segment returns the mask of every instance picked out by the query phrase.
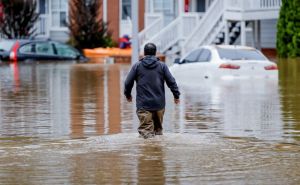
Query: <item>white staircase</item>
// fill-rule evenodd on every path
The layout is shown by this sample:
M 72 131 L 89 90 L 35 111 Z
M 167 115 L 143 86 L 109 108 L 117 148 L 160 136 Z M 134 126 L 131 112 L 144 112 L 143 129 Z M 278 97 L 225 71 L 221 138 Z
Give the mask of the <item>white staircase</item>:
M 139 45 L 140 47 L 145 45 L 145 43 L 149 41 L 155 35 L 160 32 L 163 27 L 163 15 L 158 13 L 159 14 L 156 14 L 146 15 L 146 25 L 148 25 L 146 28 L 139 33 Z M 142 50 L 144 49 L 140 48 L 142 52 Z
M 179 16 L 173 21 L 165 27 L 159 30 L 156 29 L 160 27 L 158 22 L 154 22 L 148 27 L 140 33 L 139 37 L 140 43 L 140 51 L 143 51 L 143 48 L 146 43 L 151 42 L 157 45 L 157 51 L 160 53 L 164 53 L 173 46 L 179 43 L 188 37 L 191 31 L 192 31 L 196 28 L 195 26 L 199 20 L 202 16 L 202 14 L 196 13 L 186 13 Z M 151 33 L 149 32 L 156 33 L 154 36 L 149 39 L 150 38 L 144 35 Z M 149 31 L 152 29 L 154 31 Z
M 201 20 L 193 31 L 185 41 L 183 44 L 182 48 L 182 52 L 185 53 L 195 48 L 196 46 L 201 45 L 212 43 L 217 36 L 224 27 L 225 24 L 223 20 L 224 10 L 224 0 L 215 0 L 208 9 Z
M 196 28 L 185 41 L 182 47 L 181 53 L 185 53 L 196 47 L 203 45 L 214 44 L 221 44 L 225 43 L 225 29 L 228 29 L 228 44 L 234 44 L 234 43 L 240 35 L 241 31 L 241 25 L 239 21 L 245 21 L 247 26 L 247 21 L 259 20 L 270 19 L 277 19 L 279 15 L 279 12 L 281 4 L 281 0 L 215 0 L 212 4 L 199 23 Z

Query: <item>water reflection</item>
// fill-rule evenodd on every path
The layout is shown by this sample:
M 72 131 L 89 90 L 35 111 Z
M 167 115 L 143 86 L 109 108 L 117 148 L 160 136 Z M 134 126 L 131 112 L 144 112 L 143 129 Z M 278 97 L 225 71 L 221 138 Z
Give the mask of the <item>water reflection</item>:
M 230 184 L 298 184 L 300 175 L 299 168 L 300 164 L 299 131 L 300 114 L 299 63 L 292 61 L 279 61 L 280 73 L 279 81 L 265 80 L 233 80 L 216 82 L 204 81 L 195 85 L 181 84 L 182 101 L 179 106 L 174 105 L 172 95 L 167 91 L 167 106 L 164 125 L 165 134 L 150 140 L 139 139 L 136 130 L 138 123 L 135 113 L 135 104 L 127 103 L 122 95 L 123 83 L 130 66 L 116 65 L 59 63 L 27 64 L 1 64 L 0 70 L 0 184 L 62 184 Z
M 14 93 L 17 93 L 19 90 L 20 83 L 19 74 L 18 64 L 16 61 L 12 63 L 11 62 L 10 66 L 12 70 L 13 76 L 14 86 L 13 84 L 14 88 Z
M 13 63 L 11 64 L 1 64 L 0 69 L 0 129 L 1 137 L 34 137 L 57 138 L 61 137 L 80 138 L 106 134 L 127 133 L 136 133 L 138 122 L 135 112 L 135 103 L 127 103 L 123 95 L 123 83 L 130 66 L 123 65 L 105 64 L 42 63 L 23 64 Z M 210 81 L 205 79 L 201 81 L 195 79 L 194 85 L 191 80 L 186 84 L 180 84 L 182 95 L 180 106 L 174 105 L 171 93 L 167 91 L 167 105 L 164 124 L 164 131 L 175 133 L 215 133 L 229 137 L 252 137 L 264 140 L 287 140 L 292 142 L 299 139 L 300 90 L 298 86 L 298 82 L 300 71 L 298 62 L 292 62 L 279 61 L 280 72 L 279 81 L 270 79 L 237 79 L 217 81 Z
M 284 123 L 284 127 L 287 137 L 291 139 L 300 140 L 300 88 L 299 84 L 300 76 L 300 64 L 299 59 L 292 59 L 286 60 L 282 59 L 277 62 L 280 68 L 279 74 L 280 78 L 280 89 L 281 97 L 280 97 L 282 108 L 282 112 Z
M 160 142 L 158 141 L 159 142 L 154 142 L 154 144 L 149 143 L 145 145 L 141 145 L 139 148 L 140 152 L 138 159 L 138 163 L 137 167 L 138 173 L 138 179 L 137 177 L 138 184 L 152 184 L 148 182 L 154 182 L 157 184 L 165 184 L 166 182 L 165 176 L 164 172 L 166 171 L 164 161 L 165 157 L 164 153 L 163 148 Z
M 198 131 L 207 132 L 217 132 L 230 137 L 254 137 L 260 139 L 280 140 L 283 135 L 279 97 L 278 86 L 278 80 L 266 79 L 257 80 L 251 79 L 244 80 L 233 79 L 235 80 L 223 81 L 216 81 L 213 83 L 202 83 L 197 80 L 197 83 L 202 85 L 187 86 L 183 84 L 181 85 L 183 93 L 183 101 L 181 105 L 184 110 L 184 116 L 186 131 L 197 128 Z M 188 83 L 191 84 L 191 79 Z
M 299 146 L 281 145 L 282 150 L 274 143 L 267 144 L 249 141 L 224 139 L 212 134 L 201 135 L 168 133 L 163 136 L 148 140 L 138 138 L 136 134 L 120 134 L 91 137 L 79 140 L 62 140 L 36 144 L 26 144 L 15 146 L 1 146 L 0 151 L 6 150 L 0 154 L 0 184 L 42 184 L 197 184 L 201 183 L 208 184 L 271 184 L 268 182 L 277 182 L 274 184 L 297 184 L 299 180 Z

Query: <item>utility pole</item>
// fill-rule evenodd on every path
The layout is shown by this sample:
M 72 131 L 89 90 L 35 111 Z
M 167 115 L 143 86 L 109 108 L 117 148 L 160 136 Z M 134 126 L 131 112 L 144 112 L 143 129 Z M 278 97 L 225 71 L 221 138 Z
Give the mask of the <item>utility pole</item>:
M 138 1 L 140 0 L 131 0 L 132 14 L 132 52 L 131 63 L 132 65 L 139 60 L 139 49 L 138 30 L 139 26 L 138 25 Z
M 103 0 L 103 20 L 106 24 L 107 22 L 107 0 Z

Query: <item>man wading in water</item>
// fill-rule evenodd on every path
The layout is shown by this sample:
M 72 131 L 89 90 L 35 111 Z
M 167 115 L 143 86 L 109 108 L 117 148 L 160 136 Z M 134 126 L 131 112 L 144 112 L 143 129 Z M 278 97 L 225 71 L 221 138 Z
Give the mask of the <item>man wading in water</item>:
M 159 60 L 156 56 L 156 46 L 152 43 L 147 43 L 144 48 L 144 53 L 145 57 L 135 64 L 132 67 L 126 79 L 124 93 L 128 102 L 132 102 L 131 90 L 136 80 L 136 91 L 137 95 L 136 97 L 137 115 L 139 119 L 140 123 L 138 130 L 139 134 L 144 138 L 150 138 L 156 135 L 162 135 L 162 126 L 165 104 L 165 96 L 164 81 L 171 90 L 173 94 L 175 104 L 179 104 L 179 97 L 180 93 L 178 87 L 174 78 L 171 74 L 168 68 L 165 63 L 159 61 Z

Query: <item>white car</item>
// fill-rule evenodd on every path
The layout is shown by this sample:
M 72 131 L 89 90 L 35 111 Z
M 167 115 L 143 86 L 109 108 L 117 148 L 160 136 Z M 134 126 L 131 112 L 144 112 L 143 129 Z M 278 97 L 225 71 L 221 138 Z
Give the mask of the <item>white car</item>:
M 269 61 L 262 53 L 254 48 L 242 46 L 224 45 L 213 45 L 207 46 L 200 47 L 188 53 L 181 59 L 175 60 L 174 64 L 170 68 L 171 73 L 173 74 L 176 79 L 190 81 L 188 80 L 213 79 L 218 78 L 218 79 L 247 78 L 257 77 L 262 78 L 278 78 L 278 70 L 277 65 L 273 62 Z

